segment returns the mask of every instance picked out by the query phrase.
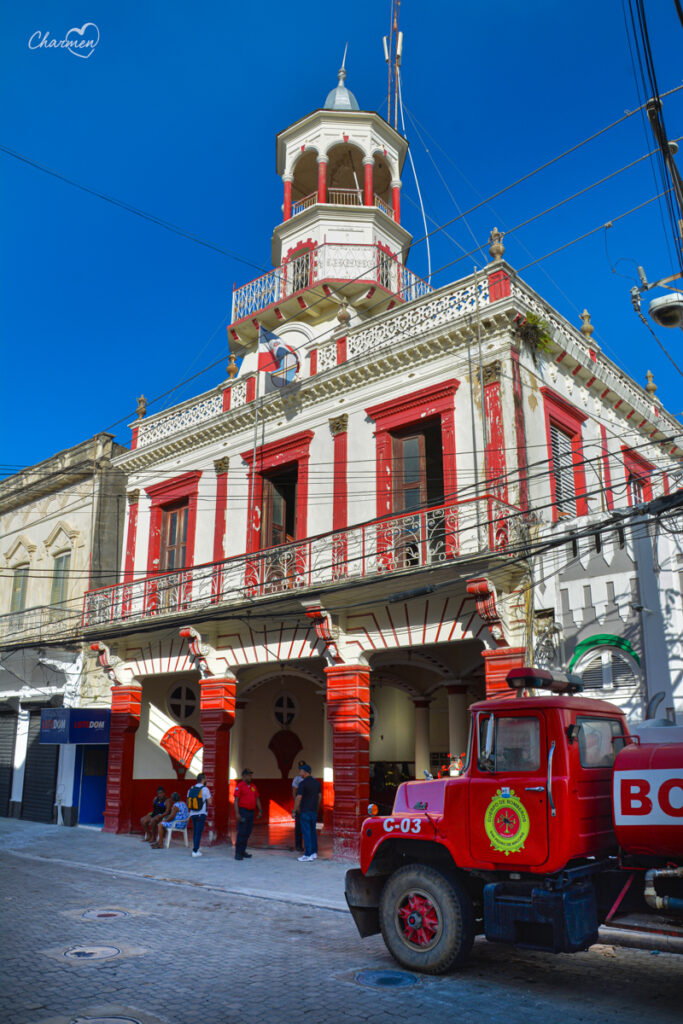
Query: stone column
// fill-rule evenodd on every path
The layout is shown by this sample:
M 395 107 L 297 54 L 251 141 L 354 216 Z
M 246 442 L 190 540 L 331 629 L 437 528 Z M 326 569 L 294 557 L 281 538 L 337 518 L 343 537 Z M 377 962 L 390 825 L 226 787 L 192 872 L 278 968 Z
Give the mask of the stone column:
M 506 681 L 506 675 L 513 668 L 523 667 L 525 663 L 526 648 L 522 647 L 507 647 L 481 651 L 485 664 L 486 698 L 497 697 L 516 697 L 516 691 L 510 688 Z
M 415 776 L 419 781 L 424 779 L 424 771 L 430 772 L 430 735 L 429 710 L 431 701 L 424 699 L 414 699 L 415 755 Z
M 334 801 L 333 741 L 333 732 L 327 712 L 327 702 L 323 698 L 323 714 L 324 718 L 323 729 L 323 823 L 326 828 L 332 827 L 332 820 Z
M 132 823 L 132 802 L 135 735 L 140 723 L 142 688 L 138 683 L 111 686 L 112 699 L 106 799 L 103 831 L 117 833 L 126 833 L 131 831 Z
M 15 741 L 11 792 L 9 813 L 11 817 L 20 817 L 23 798 L 23 791 L 28 743 L 28 737 L 30 717 L 30 710 L 26 707 L 20 706 L 18 711 Z
M 335 665 L 326 668 L 327 690 L 327 714 L 332 727 L 333 739 L 334 804 L 333 815 L 333 856 L 339 859 L 355 859 L 358 855 L 361 824 L 367 813 L 369 794 L 370 670 L 364 665 Z
M 244 767 L 250 767 L 242 764 L 243 750 L 243 736 L 244 712 L 248 701 L 237 700 L 235 705 L 236 709 L 235 720 L 231 733 L 231 763 L 234 774 L 234 779 L 238 782 L 241 778 L 241 773 Z
M 292 177 L 283 177 L 284 187 L 284 196 L 283 217 L 283 221 L 288 221 L 292 215 Z
M 364 173 L 364 206 L 369 207 L 374 206 L 374 192 L 373 181 L 374 161 L 374 157 L 367 157 L 363 159 Z
M 391 185 L 392 193 L 392 200 L 393 216 L 396 223 L 400 225 L 401 217 L 401 206 L 400 201 L 401 181 L 392 181 Z
M 449 751 L 452 757 L 457 757 L 466 750 L 468 737 L 467 694 L 467 686 L 460 684 L 447 684 L 448 717 L 449 727 Z
M 327 159 L 319 157 L 317 161 L 318 167 L 318 193 L 317 202 L 323 204 L 327 202 Z
M 200 681 L 200 721 L 204 746 L 203 755 L 203 768 L 212 796 L 207 821 L 209 843 L 226 842 L 228 838 L 230 741 L 230 731 L 235 720 L 235 701 L 236 679 L 232 677 L 209 677 Z

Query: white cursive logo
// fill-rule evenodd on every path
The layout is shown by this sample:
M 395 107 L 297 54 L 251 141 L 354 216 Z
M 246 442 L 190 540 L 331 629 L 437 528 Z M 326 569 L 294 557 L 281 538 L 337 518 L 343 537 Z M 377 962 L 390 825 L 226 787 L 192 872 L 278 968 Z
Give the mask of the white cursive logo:
M 28 41 L 28 48 L 34 50 L 45 48 L 58 48 L 65 49 L 74 56 L 87 60 L 92 55 L 100 40 L 99 28 L 93 23 L 89 22 L 80 27 L 74 27 L 68 30 L 63 39 L 52 39 L 48 30 L 44 32 L 37 31 L 32 34 Z

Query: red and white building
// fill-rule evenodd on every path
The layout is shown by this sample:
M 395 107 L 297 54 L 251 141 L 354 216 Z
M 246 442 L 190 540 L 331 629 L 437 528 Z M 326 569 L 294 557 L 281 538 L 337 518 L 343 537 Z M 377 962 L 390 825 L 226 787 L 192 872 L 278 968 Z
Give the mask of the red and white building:
M 235 290 L 229 337 L 233 353 L 226 380 L 202 395 L 133 424 L 131 449 L 115 461 L 128 476 L 128 517 L 120 583 L 86 594 L 83 624 L 114 684 L 105 829 L 126 832 L 143 814 L 157 785 L 171 787 L 202 762 L 215 794 L 211 832 L 216 841 L 228 836 L 228 789 L 245 764 L 254 770 L 269 821 L 288 819 L 292 768 L 303 755 L 324 784 L 325 813 L 339 855 L 352 853 L 370 795 L 385 803 L 399 778 L 434 769 L 465 748 L 468 703 L 505 688 L 505 674 L 533 651 L 536 607 L 530 599 L 528 546 L 567 536 L 556 569 L 575 565 L 587 523 L 601 525 L 612 511 L 666 491 L 682 457 L 676 421 L 597 349 L 587 314 L 580 330 L 563 319 L 505 263 L 499 234 L 491 235 L 491 262 L 482 272 L 434 290 L 405 266 L 411 237 L 401 222 L 401 175 L 407 144 L 380 115 L 359 109 L 341 76 L 325 105 L 278 134 L 276 163 L 283 189 L 283 221 L 273 230 L 273 271 Z M 298 355 L 299 369 L 286 386 L 256 368 L 259 328 L 273 332 Z M 543 615 L 562 627 L 561 586 L 551 592 L 545 579 Z M 603 549 L 618 552 L 620 540 L 605 538 Z

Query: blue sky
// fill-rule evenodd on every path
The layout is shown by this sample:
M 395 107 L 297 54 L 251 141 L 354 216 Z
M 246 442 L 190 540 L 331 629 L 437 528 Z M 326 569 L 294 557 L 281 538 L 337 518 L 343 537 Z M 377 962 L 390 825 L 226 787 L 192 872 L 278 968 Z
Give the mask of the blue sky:
M 388 31 L 389 0 L 347 0 L 342 4 L 293 7 L 269 0 L 250 4 L 155 2 L 25 2 L 4 6 L 0 21 L 1 143 L 83 184 L 147 211 L 241 257 L 244 263 L 189 241 L 0 153 L 2 241 L 0 276 L 3 354 L 2 463 L 19 469 L 108 428 L 126 445 L 139 393 L 152 400 L 218 359 L 219 365 L 149 408 L 152 413 L 224 380 L 232 289 L 270 268 L 271 229 L 280 220 L 281 184 L 275 173 L 275 134 L 325 101 L 348 40 L 347 81 L 363 108 L 385 111 L 386 73 L 380 37 Z M 484 0 L 476 4 L 403 0 L 400 25 L 405 32 L 403 78 L 408 133 L 429 215 L 440 224 L 456 216 L 471 206 L 638 106 L 620 0 L 556 2 Z M 584 306 L 590 309 L 602 349 L 642 385 L 648 368 L 654 372 L 659 399 L 676 415 L 683 409 L 681 379 L 632 312 L 629 292 L 638 262 L 653 280 L 672 272 L 672 247 L 656 202 L 521 274 L 573 323 Z M 639 114 L 467 218 L 433 237 L 432 266 L 439 269 L 487 238 L 492 225 L 509 228 L 647 153 L 654 143 Z M 645 161 L 506 239 L 506 259 L 519 268 L 647 200 L 658 192 L 650 161 Z M 650 0 L 646 5 L 660 91 L 682 84 L 683 33 L 672 0 Z M 56 39 L 89 21 L 98 26 L 100 42 L 87 60 L 58 49 L 29 49 L 28 40 L 38 30 Z M 408 164 L 404 171 L 403 221 L 416 237 L 423 235 Z M 683 90 L 664 101 L 669 138 L 683 135 Z M 432 283 L 442 285 L 472 272 L 474 256 L 437 273 Z M 683 364 L 681 331 L 657 331 L 679 365 Z M 415 244 L 408 265 L 426 275 L 425 245 Z M 415 132 L 418 124 L 429 154 Z

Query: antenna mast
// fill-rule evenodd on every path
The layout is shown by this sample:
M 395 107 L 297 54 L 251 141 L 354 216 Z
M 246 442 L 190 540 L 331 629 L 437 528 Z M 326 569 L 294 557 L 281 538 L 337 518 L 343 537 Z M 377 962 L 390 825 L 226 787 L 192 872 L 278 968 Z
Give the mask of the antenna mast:
M 399 20 L 401 0 L 391 0 L 391 15 L 389 36 L 383 37 L 384 54 L 388 69 L 387 116 L 387 120 L 391 125 L 392 100 L 393 93 L 394 119 L 394 128 L 397 129 L 398 121 L 398 80 L 402 49 L 403 33 L 399 31 Z

